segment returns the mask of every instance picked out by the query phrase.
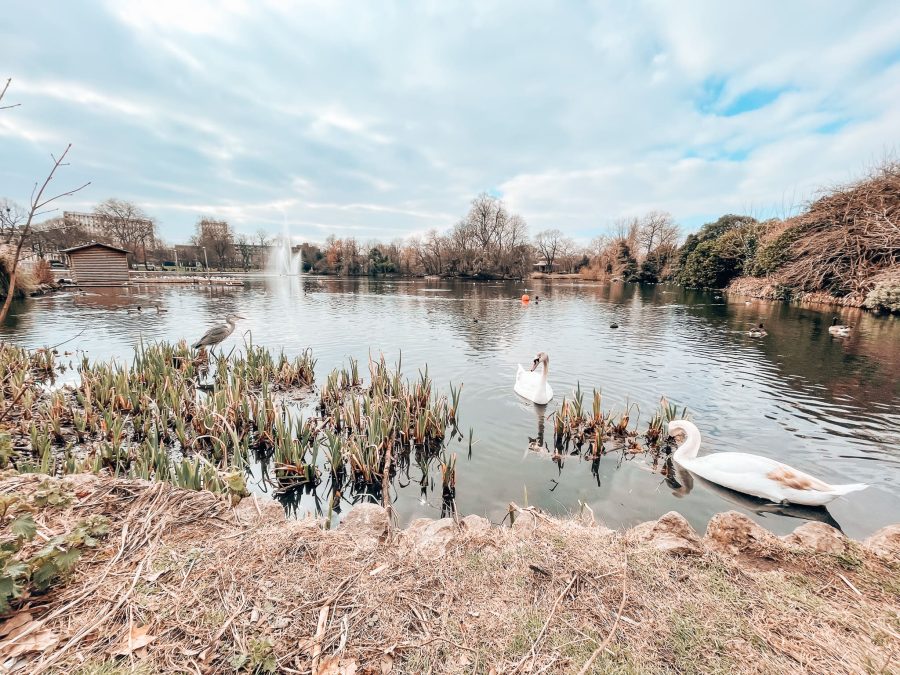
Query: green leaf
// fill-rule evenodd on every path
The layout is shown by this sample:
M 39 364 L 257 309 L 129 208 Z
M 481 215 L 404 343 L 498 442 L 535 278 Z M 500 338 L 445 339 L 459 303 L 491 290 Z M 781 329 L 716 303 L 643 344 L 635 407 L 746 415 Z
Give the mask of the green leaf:
M 248 655 L 244 653 L 238 653 L 229 658 L 229 665 L 237 671 L 241 670 L 245 666 L 249 659 Z
M 76 548 L 72 548 L 55 556 L 55 563 L 60 573 L 65 573 L 71 571 L 81 555 L 81 551 Z
M 29 541 L 35 536 L 37 529 L 36 525 L 31 514 L 24 514 L 14 519 L 10 525 L 12 533 L 18 538 Z
M 15 581 L 17 580 L 5 575 L 0 575 L 0 612 L 4 613 L 9 610 L 9 601 L 17 598 L 22 595 L 22 586 Z
M 54 560 L 50 559 L 39 565 L 34 571 L 32 575 L 32 580 L 36 588 L 40 591 L 46 590 L 58 574 L 58 570 Z

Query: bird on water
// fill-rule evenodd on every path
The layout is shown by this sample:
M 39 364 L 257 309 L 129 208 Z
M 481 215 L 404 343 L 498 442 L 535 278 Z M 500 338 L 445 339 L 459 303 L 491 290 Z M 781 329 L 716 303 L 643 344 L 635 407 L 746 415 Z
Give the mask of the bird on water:
M 669 432 L 683 432 L 686 438 L 678 447 L 672 456 L 675 463 L 706 480 L 738 492 L 765 499 L 775 503 L 786 503 L 810 506 L 821 506 L 849 493 L 865 489 L 866 484 L 828 484 L 820 479 L 768 457 L 738 452 L 720 452 L 698 457 L 701 438 L 700 431 L 692 422 L 685 420 L 673 420 L 668 423 Z
M 212 348 L 226 339 L 234 331 L 237 321 L 245 318 L 238 315 L 228 315 L 225 319 L 225 323 L 214 327 L 210 329 L 196 342 L 191 347 L 197 349 L 204 347 L 208 347 Z
M 844 337 L 849 336 L 852 332 L 852 327 L 847 325 L 840 324 L 838 317 L 834 317 L 831 325 L 828 330 L 830 334 L 839 336 Z

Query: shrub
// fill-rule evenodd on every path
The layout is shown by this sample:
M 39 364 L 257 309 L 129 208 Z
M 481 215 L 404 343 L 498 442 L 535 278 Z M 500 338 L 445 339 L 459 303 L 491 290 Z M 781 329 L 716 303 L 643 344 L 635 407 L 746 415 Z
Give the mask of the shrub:
M 900 313 L 900 278 L 896 278 L 878 282 L 875 286 L 867 295 L 864 302 L 864 308 Z
M 52 284 L 54 281 L 54 277 L 51 266 L 47 260 L 43 259 L 39 259 L 32 272 L 35 281 L 39 284 Z
M 691 287 L 721 288 L 725 286 L 734 278 L 741 275 L 756 253 L 761 227 L 759 223 L 751 217 L 729 214 L 703 226 L 696 235 L 689 235 L 679 254 L 679 270 L 676 276 L 678 283 Z
M 791 259 L 791 247 L 803 233 L 800 227 L 790 227 L 773 239 L 759 248 L 747 272 L 754 276 L 766 276 L 774 272 Z

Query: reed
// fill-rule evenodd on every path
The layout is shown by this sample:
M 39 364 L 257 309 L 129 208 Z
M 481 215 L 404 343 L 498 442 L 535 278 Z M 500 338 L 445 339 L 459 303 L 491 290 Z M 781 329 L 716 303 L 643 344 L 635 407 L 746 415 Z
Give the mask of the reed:
M 184 488 L 210 490 L 235 496 L 246 489 L 243 476 L 252 459 L 271 467 L 279 494 L 298 488 L 315 489 L 327 475 L 332 509 L 338 507 L 342 494 L 365 493 L 376 497 L 399 471 L 408 471 L 413 453 L 426 481 L 432 463 L 440 463 L 449 488 L 455 489 L 456 456 L 441 460 L 447 444 L 457 433 L 462 385 L 449 385 L 449 395 L 437 390 L 426 365 L 413 380 L 404 379 L 399 363 L 390 368 L 383 357 L 368 360 L 370 381 L 365 385 L 356 359 L 325 376 L 312 416 L 299 415 L 303 403 L 279 394 L 288 391 L 308 392 L 313 385 L 316 361 L 308 350 L 292 359 L 248 342 L 242 351 L 212 358 L 205 352 L 196 353 L 184 342 L 139 344 L 131 363 L 80 360 L 75 383 L 51 392 L 44 385 L 53 378 L 55 362 L 51 351 L 29 352 L 0 344 L 0 413 L 15 423 L 5 430 L 4 460 L 23 470 L 63 473 L 86 471 L 169 482 Z

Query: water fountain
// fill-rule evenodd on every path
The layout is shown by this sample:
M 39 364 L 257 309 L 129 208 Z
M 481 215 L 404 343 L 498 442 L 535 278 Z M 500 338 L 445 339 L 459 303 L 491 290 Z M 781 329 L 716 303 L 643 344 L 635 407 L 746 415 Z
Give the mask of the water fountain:
M 267 263 L 266 271 L 268 275 L 289 276 L 299 276 L 302 271 L 302 262 L 301 255 L 299 251 L 295 253 L 292 251 L 291 238 L 285 225 L 283 233 L 271 247 Z

